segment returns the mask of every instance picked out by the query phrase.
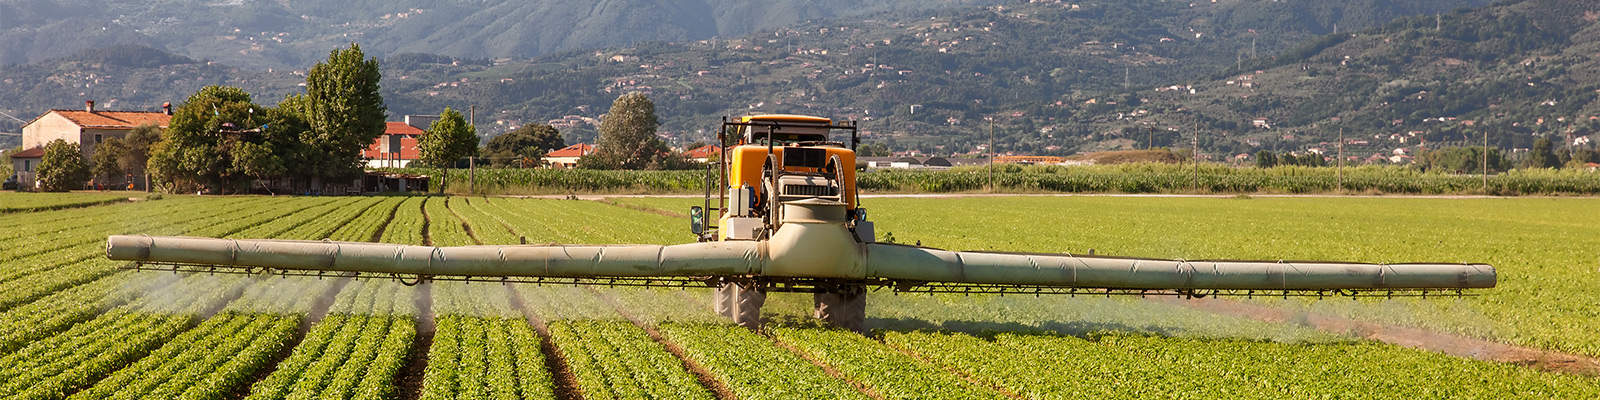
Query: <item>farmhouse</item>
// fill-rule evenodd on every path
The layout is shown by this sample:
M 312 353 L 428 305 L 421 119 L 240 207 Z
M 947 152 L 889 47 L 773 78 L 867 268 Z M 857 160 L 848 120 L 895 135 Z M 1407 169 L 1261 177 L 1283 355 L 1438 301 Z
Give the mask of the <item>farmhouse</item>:
M 42 159 L 44 152 L 43 147 L 33 147 L 10 155 L 13 173 L 19 186 L 19 187 L 30 188 L 34 187 L 37 180 L 37 169 Z
M 141 111 L 104 111 L 96 109 L 94 101 L 85 101 L 85 108 L 81 110 L 63 109 L 52 109 L 28 122 L 22 129 L 23 139 L 22 148 L 27 149 L 41 147 L 57 139 L 80 145 L 80 149 L 86 157 L 93 154 L 94 147 L 106 139 L 125 136 L 128 132 L 139 126 L 152 125 L 166 129 L 171 118 L 171 105 L 164 105 L 164 111 L 159 112 Z
M 552 168 L 570 169 L 575 168 L 580 158 L 592 153 L 595 150 L 593 145 L 578 143 L 556 150 L 549 152 L 544 155 L 544 160 L 547 165 Z
M 96 109 L 94 100 L 87 100 L 83 110 L 67 109 L 51 109 L 30 121 L 22 127 L 22 151 L 11 156 L 19 187 L 30 187 L 34 185 L 38 163 L 42 158 L 44 146 L 57 139 L 78 145 L 85 157 L 91 156 L 96 146 L 107 139 L 124 137 L 136 127 L 148 125 L 166 129 L 171 118 L 171 104 L 163 104 L 163 111 L 106 111 Z
M 419 157 L 418 139 L 426 132 L 407 122 L 386 122 L 385 132 L 363 151 L 362 156 L 367 159 L 366 168 L 404 168 Z
M 720 158 L 721 148 L 715 145 L 705 145 L 684 152 L 684 157 L 690 160 L 701 163 L 706 163 L 716 158 Z

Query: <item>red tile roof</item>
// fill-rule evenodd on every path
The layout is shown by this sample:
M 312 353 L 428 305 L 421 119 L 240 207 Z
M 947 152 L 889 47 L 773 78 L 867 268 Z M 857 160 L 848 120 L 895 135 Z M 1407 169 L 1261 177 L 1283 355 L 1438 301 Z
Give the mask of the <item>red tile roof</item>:
M 714 145 L 705 145 L 703 146 L 689 150 L 684 153 L 685 157 L 693 159 L 698 158 L 706 158 L 717 157 L 721 152 L 721 147 Z
M 42 158 L 44 151 L 44 147 L 35 147 L 33 148 L 27 149 L 10 155 L 10 158 Z
M 400 147 L 398 153 L 398 160 L 416 160 L 419 156 L 417 142 L 420 136 L 426 133 L 425 131 L 402 122 L 391 121 L 386 123 L 385 133 L 374 140 L 363 152 L 363 157 L 376 160 L 381 159 L 387 159 L 391 156 L 380 151 L 392 135 L 400 135 Z M 390 149 L 392 153 L 396 149 Z
M 544 155 L 548 158 L 553 157 L 581 157 L 590 153 L 593 152 L 594 146 L 592 145 L 582 143 L 578 143 L 561 149 L 552 151 Z
M 98 111 L 92 112 L 80 110 L 56 109 L 51 111 L 63 116 L 81 127 L 107 129 L 132 129 L 138 126 L 153 124 L 164 128 L 169 125 L 171 116 L 162 112 L 132 111 Z
M 410 125 L 402 122 L 389 121 L 391 122 L 386 122 L 385 134 L 396 134 L 421 135 L 425 133 L 425 131 L 416 127 Z

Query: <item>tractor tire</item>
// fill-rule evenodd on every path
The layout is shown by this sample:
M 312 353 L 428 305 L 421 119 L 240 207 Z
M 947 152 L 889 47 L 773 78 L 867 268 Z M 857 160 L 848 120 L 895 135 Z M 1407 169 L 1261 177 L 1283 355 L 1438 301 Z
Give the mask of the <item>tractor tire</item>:
M 713 311 L 717 314 L 726 318 L 732 319 L 734 316 L 735 302 L 734 298 L 737 291 L 737 285 L 733 283 L 721 283 L 714 291 L 712 305 Z
M 735 295 L 734 320 L 739 326 L 757 331 L 761 331 L 761 310 L 766 298 L 766 294 L 764 290 L 758 287 L 736 287 Z
M 865 319 L 866 295 L 864 291 L 855 287 L 848 287 L 838 290 L 818 293 L 814 295 L 815 310 L 814 317 L 840 328 L 858 332 L 865 332 Z

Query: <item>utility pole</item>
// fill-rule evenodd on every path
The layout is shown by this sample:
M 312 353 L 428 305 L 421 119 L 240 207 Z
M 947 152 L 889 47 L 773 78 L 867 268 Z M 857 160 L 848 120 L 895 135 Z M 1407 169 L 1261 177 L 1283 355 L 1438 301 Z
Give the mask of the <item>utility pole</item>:
M 1199 167 L 1198 139 L 1199 135 L 1198 123 L 1197 120 L 1194 124 L 1194 133 L 1192 145 L 1192 154 L 1191 152 L 1193 167 L 1193 181 L 1194 189 L 1197 193 L 1200 187 L 1199 178 Z
M 1337 171 L 1337 175 L 1338 189 L 1342 190 L 1344 189 L 1342 173 L 1342 168 L 1345 160 L 1344 157 L 1344 147 L 1345 143 L 1344 138 L 1344 130 L 1342 126 L 1339 131 L 1338 142 L 1338 155 L 1336 171 Z
M 469 155 L 469 194 L 475 193 L 475 157 Z M 474 146 L 477 147 L 478 137 L 476 136 L 475 125 L 475 105 L 469 105 L 469 127 L 474 131 Z
M 1485 129 L 1483 135 L 1482 173 L 1483 192 L 1488 195 L 1487 165 L 1488 153 L 1488 129 Z
M 994 146 L 994 126 L 993 117 L 989 117 L 989 152 L 990 154 L 988 162 L 988 171 L 989 191 L 994 193 L 993 169 L 995 157 L 997 152 Z

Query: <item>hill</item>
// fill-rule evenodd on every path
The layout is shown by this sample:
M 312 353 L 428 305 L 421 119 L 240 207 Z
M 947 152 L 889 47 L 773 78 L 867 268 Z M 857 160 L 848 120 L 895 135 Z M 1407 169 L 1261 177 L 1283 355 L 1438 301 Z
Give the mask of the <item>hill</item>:
M 685 1 L 641 0 L 573 1 L 541 0 L 370 0 L 248 1 L 148 0 L 105 2 L 82 0 L 0 0 L 0 65 L 37 62 L 105 46 L 135 44 L 165 49 L 179 54 L 253 68 L 296 68 L 324 57 L 330 48 L 352 42 L 365 43 L 377 55 L 418 52 L 473 58 L 528 57 L 566 50 L 625 45 L 647 39 L 681 41 L 742 34 L 791 25 L 813 19 L 857 16 L 886 11 L 936 9 L 957 6 L 991 4 L 998 0 L 707 0 Z
M 1206 146 L 1231 155 L 1260 149 L 1334 151 L 1339 130 L 1344 128 L 1358 155 L 1411 153 L 1423 146 L 1480 145 L 1486 132 L 1493 146 L 1528 149 L 1538 136 L 1574 138 L 1600 131 L 1600 65 L 1593 56 L 1600 51 L 1600 3 L 1565 0 L 1534 0 L 1502 3 L 1487 8 L 1400 19 L 1376 28 L 1319 38 L 1274 58 L 1264 58 L 1192 86 L 1196 91 L 1156 89 L 1140 92 L 1146 116 L 1124 122 L 1101 116 L 1086 119 L 1101 130 L 1137 142 L 1147 128 L 1166 133 L 1166 141 L 1158 139 L 1154 145 L 1188 144 L 1188 130 L 1198 121 Z M 1133 113 L 1133 107 L 1121 107 L 1108 112 Z M 1258 117 L 1271 128 L 1251 126 Z
M 758 111 L 803 112 L 862 120 L 868 140 L 925 152 L 958 153 L 973 151 L 983 140 L 974 135 L 986 116 L 998 116 L 1003 151 L 1058 153 L 1125 146 L 1126 141 L 1096 133 L 1102 126 L 1082 123 L 1134 103 L 1138 89 L 1203 80 L 1254 55 L 1274 55 L 1337 29 L 1355 29 L 1398 16 L 1421 14 L 1480 4 L 1483 0 L 1428 0 L 1398 4 L 1377 0 L 1361 0 L 1339 4 L 1238 1 L 1198 3 L 1141 0 L 1067 3 L 1045 2 L 926 11 L 900 11 L 814 22 L 726 39 L 675 42 L 653 41 L 620 48 L 569 51 L 525 59 L 456 57 L 421 53 L 384 55 L 384 92 L 392 114 L 434 113 L 445 106 L 478 105 L 481 132 L 496 133 L 522 124 L 554 121 L 575 141 L 592 136 L 592 122 L 619 93 L 644 90 L 656 101 L 665 132 L 680 144 L 706 140 L 717 116 Z M 93 52 L 0 71 L 0 80 L 11 80 L 0 92 L 9 101 L 0 108 L 17 115 L 78 103 L 91 90 L 110 107 L 155 107 L 162 101 L 177 101 L 204 84 L 222 83 L 244 87 L 265 104 L 297 89 L 304 64 L 296 69 L 230 67 L 221 62 L 172 59 L 157 67 L 95 62 Z M 1094 98 L 1093 108 L 1067 107 Z M 86 80 L 100 83 L 80 90 Z

